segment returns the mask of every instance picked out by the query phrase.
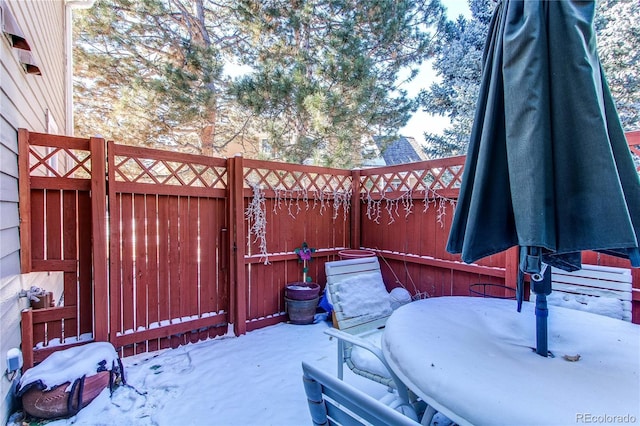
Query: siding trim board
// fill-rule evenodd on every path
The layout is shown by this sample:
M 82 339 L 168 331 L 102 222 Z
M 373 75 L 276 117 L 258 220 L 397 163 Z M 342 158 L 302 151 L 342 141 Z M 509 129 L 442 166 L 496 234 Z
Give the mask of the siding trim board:
M 67 132 L 66 101 L 67 81 L 65 4 L 63 0 L 32 1 L 0 0 L 2 13 L 0 44 L 0 143 L 0 234 L 2 241 L 0 255 L 0 332 L 0 365 L 5 365 L 7 350 L 21 346 L 20 329 L 20 311 L 28 305 L 25 299 L 17 297 L 21 290 L 32 283 L 32 279 L 23 275 L 20 266 L 21 256 L 20 245 L 16 240 L 20 236 L 19 195 L 18 184 L 19 180 L 18 129 L 25 128 L 34 131 L 47 132 L 47 111 L 51 112 L 51 121 L 57 123 L 62 134 Z M 9 414 L 14 408 L 13 383 L 6 380 L 0 380 L 0 424 L 5 424 Z M 24 63 L 37 66 L 43 75 L 37 76 L 25 73 Z M 40 286 L 43 280 L 48 280 L 48 274 L 41 274 L 37 278 Z M 7 25 L 8 19 L 12 19 L 12 25 Z M 7 39 L 6 32 L 11 33 Z

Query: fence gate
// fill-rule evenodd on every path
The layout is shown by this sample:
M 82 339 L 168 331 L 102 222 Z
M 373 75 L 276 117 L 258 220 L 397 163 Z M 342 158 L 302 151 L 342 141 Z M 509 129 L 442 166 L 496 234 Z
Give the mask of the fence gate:
M 228 201 L 227 196 L 228 176 L 226 160 L 222 159 L 119 145 L 109 142 L 108 147 L 108 218 L 110 239 L 110 297 L 111 303 L 110 338 L 116 347 L 123 347 L 125 355 L 176 346 L 226 333 L 229 307 Z
M 106 263 L 92 265 L 92 257 L 105 257 L 105 249 L 94 251 L 92 246 L 105 242 L 104 220 L 104 141 L 99 138 L 83 139 L 36 133 L 19 129 L 20 212 L 21 272 L 63 272 L 63 305 L 58 307 L 22 311 L 22 344 L 25 368 L 43 360 L 52 351 L 93 340 L 107 340 L 107 330 L 95 321 L 94 316 L 97 311 L 104 315 L 108 310 L 106 292 Z

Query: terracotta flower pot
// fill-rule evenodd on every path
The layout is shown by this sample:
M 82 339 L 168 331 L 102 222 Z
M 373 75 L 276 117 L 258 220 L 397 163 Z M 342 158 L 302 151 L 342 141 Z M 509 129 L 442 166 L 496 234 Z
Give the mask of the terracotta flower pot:
M 352 259 L 364 258 L 369 257 L 375 257 L 377 256 L 375 252 L 370 250 L 352 249 L 346 249 L 338 252 L 338 254 L 341 260 Z
M 293 300 L 311 300 L 317 298 L 319 295 L 320 289 L 320 285 L 316 283 L 310 282 L 294 282 L 289 284 L 285 288 L 285 298 Z
M 301 325 L 306 324 L 313 324 L 319 299 L 319 296 L 309 300 L 294 300 L 285 297 L 286 309 L 289 318 L 289 322 L 293 324 L 297 324 Z

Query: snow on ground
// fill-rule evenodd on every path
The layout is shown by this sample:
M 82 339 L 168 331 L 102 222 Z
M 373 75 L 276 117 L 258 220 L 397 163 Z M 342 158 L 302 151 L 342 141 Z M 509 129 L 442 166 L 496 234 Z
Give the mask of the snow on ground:
M 127 386 L 119 386 L 111 396 L 106 388 L 93 402 L 72 418 L 48 422 L 47 426 L 88 425 L 135 425 L 174 426 L 191 424 L 216 426 L 259 425 L 299 426 L 311 423 L 302 381 L 301 361 L 304 361 L 332 374 L 337 374 L 337 343 L 324 334 L 324 330 L 331 326 L 329 322 L 322 321 L 311 325 L 280 324 L 251 332 L 239 337 L 228 336 L 170 349 L 123 358 Z M 345 381 L 377 399 L 389 396 L 386 387 L 355 375 L 345 367 Z M 20 425 L 19 416 L 14 415 L 8 426 Z M 637 368 L 630 373 L 637 376 L 639 364 L 634 364 Z M 501 414 L 495 412 L 497 424 Z M 599 316 L 593 314 L 593 320 L 597 321 Z M 449 419 L 440 419 L 440 425 Z M 603 352 L 611 348 L 599 348 Z
M 108 388 L 74 417 L 50 422 L 46 426 L 83 425 L 149 425 L 168 426 L 192 424 L 229 426 L 238 425 L 300 425 L 311 424 L 302 381 L 301 361 L 305 361 L 333 374 L 337 374 L 337 343 L 322 332 L 330 323 L 321 322 L 310 325 L 280 324 L 251 332 L 239 337 L 224 337 L 187 345 L 177 348 L 123 358 L 127 386 L 118 387 L 110 397 Z M 355 375 L 345 367 L 345 381 L 379 399 L 388 392 L 385 387 Z

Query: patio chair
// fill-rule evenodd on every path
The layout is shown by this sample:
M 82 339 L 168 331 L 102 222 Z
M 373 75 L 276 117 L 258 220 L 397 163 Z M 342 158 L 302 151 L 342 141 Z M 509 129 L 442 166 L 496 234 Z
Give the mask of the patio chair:
M 552 268 L 552 293 L 546 298 L 549 305 L 566 307 L 607 316 L 627 321 L 632 321 L 631 303 L 632 297 L 632 278 L 630 269 L 584 264 L 580 270 L 573 272 L 567 272 L 556 268 Z
M 368 395 L 338 379 L 314 367 L 303 362 L 302 366 L 303 372 L 303 381 L 307 397 L 310 414 L 314 425 L 363 425 L 367 424 L 396 426 L 409 425 L 420 425 L 414 419 L 407 417 L 400 412 L 380 402 Z
M 343 363 L 347 365 L 354 373 L 393 388 L 397 388 L 384 360 L 380 347 L 383 326 L 392 312 L 387 291 L 382 280 L 379 261 L 376 257 L 363 258 L 335 261 L 325 263 L 327 282 L 326 289 L 329 300 L 333 307 L 333 322 L 335 329 L 326 329 L 326 333 L 338 339 L 338 377 L 343 380 Z
M 343 364 L 347 365 L 353 373 L 387 386 L 390 391 L 396 390 L 400 400 L 405 402 L 416 413 L 425 412 L 425 404 L 417 399 L 390 369 L 381 350 L 382 331 L 387 319 L 392 314 L 391 298 L 384 285 L 377 257 L 369 257 L 336 261 L 325 263 L 327 282 L 326 289 L 329 300 L 333 306 L 333 323 L 336 328 L 326 329 L 325 333 L 337 339 L 338 353 L 338 379 L 343 380 Z

